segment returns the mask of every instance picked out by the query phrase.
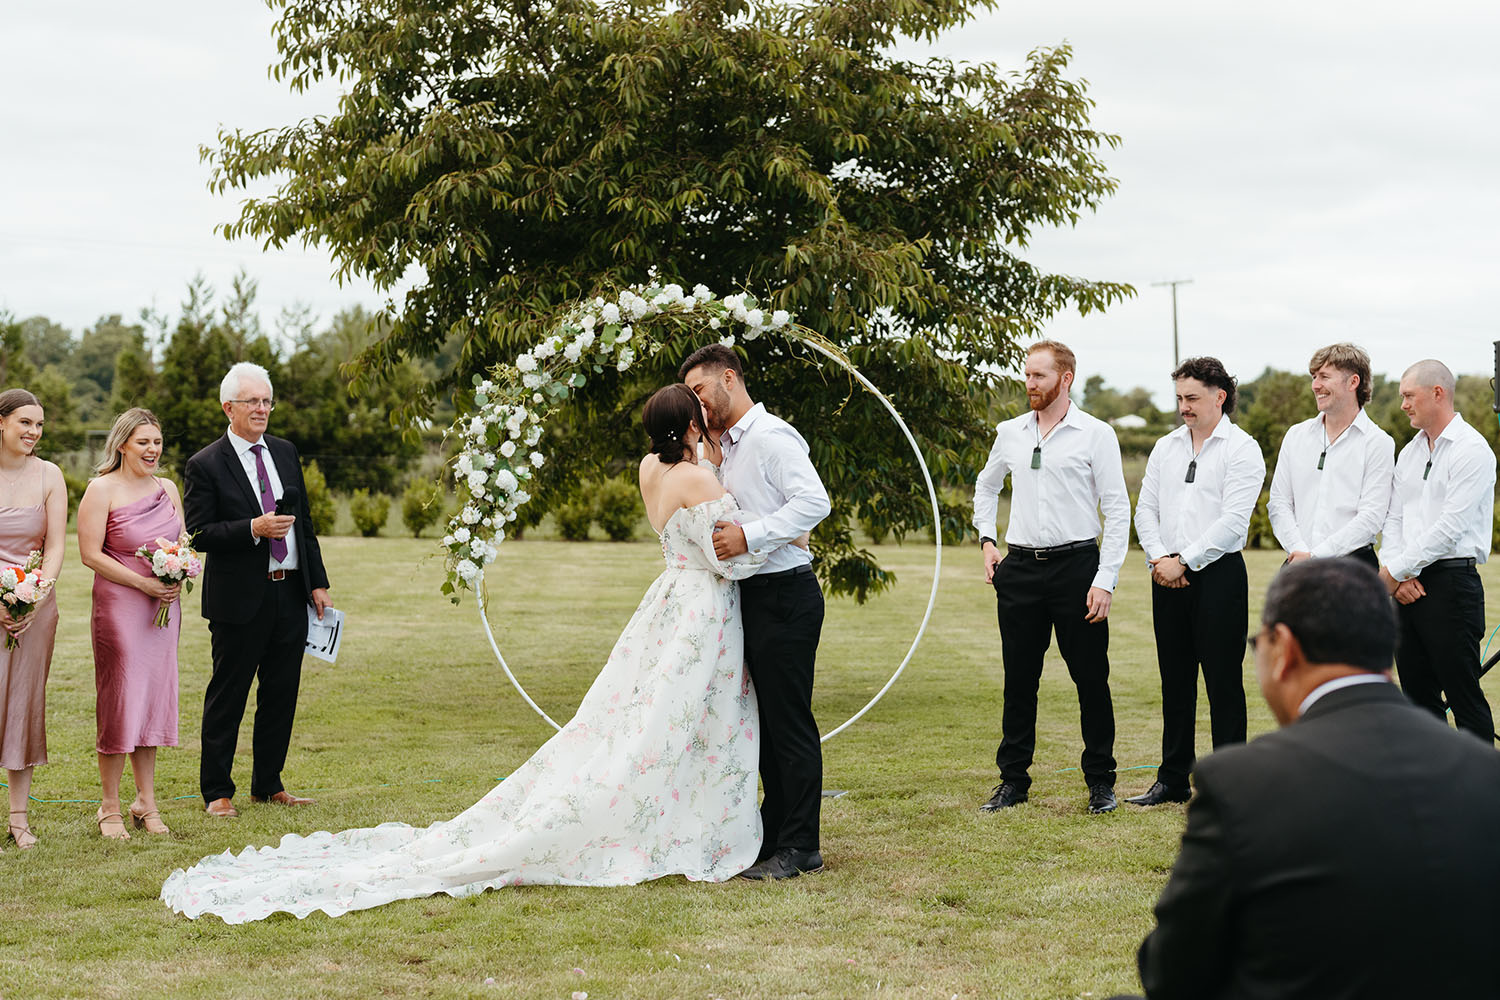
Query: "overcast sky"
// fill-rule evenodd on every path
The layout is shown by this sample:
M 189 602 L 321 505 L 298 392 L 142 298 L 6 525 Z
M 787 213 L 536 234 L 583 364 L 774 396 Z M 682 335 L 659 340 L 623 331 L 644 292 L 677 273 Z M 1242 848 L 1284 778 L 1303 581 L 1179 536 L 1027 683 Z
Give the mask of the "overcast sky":
M 1310 0 L 1232 6 L 1196 3 L 1048 0 L 1001 7 L 934 47 L 944 54 L 1019 68 L 1031 47 L 1072 42 L 1074 75 L 1089 80 L 1096 126 L 1124 138 L 1107 159 L 1121 190 L 1075 229 L 1038 233 L 1027 256 L 1047 269 L 1136 284 L 1138 297 L 1091 318 L 1060 317 L 1049 332 L 1075 347 L 1082 379 L 1096 372 L 1121 389 L 1146 384 L 1166 403 L 1172 359 L 1170 294 L 1151 281 L 1193 279 L 1179 290 L 1182 355 L 1211 352 L 1246 380 L 1268 365 L 1299 371 L 1316 346 L 1349 339 L 1369 348 L 1377 370 L 1395 375 L 1419 356 L 1437 356 L 1459 372 L 1489 373 L 1499 328 L 1493 303 L 1500 278 L 1500 58 L 1500 4 L 1441 0 L 1423 5 Z M 0 307 L 19 317 L 43 314 L 77 332 L 108 312 L 134 316 L 145 306 L 175 314 L 187 280 L 197 271 L 222 288 L 241 266 L 258 279 L 266 324 L 286 305 L 304 303 L 325 320 L 344 305 L 381 303 L 368 285 L 336 286 L 327 257 L 307 251 L 267 252 L 215 236 L 212 227 L 237 215 L 237 198 L 210 195 L 197 149 L 220 129 L 272 127 L 332 106 L 331 93 L 295 98 L 265 74 L 275 56 L 269 11 L 259 2 L 154 0 L 144 5 L 57 0 L 0 7 L 5 56 L 0 73 Z

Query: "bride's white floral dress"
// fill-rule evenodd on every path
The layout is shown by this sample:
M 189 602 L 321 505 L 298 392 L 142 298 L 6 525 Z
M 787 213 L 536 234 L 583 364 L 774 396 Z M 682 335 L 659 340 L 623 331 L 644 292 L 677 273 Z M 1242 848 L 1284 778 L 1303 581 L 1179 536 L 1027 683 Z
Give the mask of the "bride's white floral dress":
M 750 576 L 761 563 L 744 556 L 722 563 L 713 554 L 714 521 L 735 518 L 738 509 L 731 495 L 674 512 L 660 535 L 666 568 L 648 590 L 572 720 L 511 775 L 464 813 L 422 829 L 394 822 L 367 829 L 284 836 L 278 846 L 212 856 L 167 878 L 160 897 L 174 910 L 193 918 L 209 913 L 235 924 L 286 911 L 300 918 L 318 910 L 333 915 L 439 892 L 462 897 L 500 886 L 525 884 L 626 885 L 677 873 L 702 882 L 725 880 L 754 863 L 762 838 L 756 799 L 760 720 L 745 666 L 737 580 Z

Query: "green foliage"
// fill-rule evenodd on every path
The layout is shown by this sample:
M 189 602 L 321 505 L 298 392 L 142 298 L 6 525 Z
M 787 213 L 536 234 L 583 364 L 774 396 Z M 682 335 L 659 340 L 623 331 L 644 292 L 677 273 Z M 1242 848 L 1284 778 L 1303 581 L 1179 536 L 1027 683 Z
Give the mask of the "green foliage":
M 78 420 L 74 400 L 66 376 L 56 365 L 49 365 L 46 369 L 32 377 L 28 387 L 41 403 L 45 414 L 45 428 L 37 449 L 42 457 L 52 458 L 82 448 L 85 438 L 84 431 Z
M 445 512 L 445 494 L 440 484 L 432 480 L 414 477 L 402 495 L 401 512 L 403 523 L 412 533 L 413 537 L 420 537 L 422 531 L 437 522 Z
M 1256 549 L 1264 547 L 1274 549 L 1279 546 L 1272 529 L 1268 511 L 1269 489 L 1263 489 L 1258 498 L 1249 522 L 1246 547 Z
M 349 499 L 349 510 L 357 529 L 363 537 L 375 537 L 385 525 L 389 515 L 390 503 L 389 497 L 381 493 L 371 494 L 368 490 L 361 488 L 353 492 Z
M 64 480 L 68 496 L 68 515 L 70 519 L 76 512 L 77 507 L 82 495 L 88 484 L 88 478 L 77 476 L 63 468 Z
M 579 496 L 570 499 L 556 506 L 553 512 L 559 535 L 564 539 L 570 541 L 587 541 L 594 516 L 594 506 L 586 496 Z
M 15 322 L 8 312 L 0 312 L 0 387 L 23 387 L 34 381 L 36 370 L 26 355 L 27 342 L 23 326 Z
M 593 517 L 611 541 L 628 541 L 633 537 L 637 525 L 645 513 L 639 490 L 629 477 L 623 475 L 604 479 L 593 486 Z
M 1256 440 L 1266 461 L 1268 474 L 1273 471 L 1283 437 L 1291 425 L 1315 416 L 1317 411 L 1308 376 L 1268 368 L 1254 380 L 1241 386 L 1239 403 L 1234 418 L 1235 422 Z
M 303 475 L 305 495 L 308 504 L 313 531 L 320 536 L 332 534 L 337 516 L 337 502 L 316 460 L 303 462 Z
M 300 91 L 331 77 L 345 93 L 335 110 L 281 129 L 224 132 L 205 152 L 217 191 L 255 191 L 223 233 L 277 247 L 312 239 L 333 253 L 342 277 L 363 276 L 384 291 L 419 276 L 354 367 L 357 393 L 417 358 L 442 361 L 399 399 L 402 418 L 426 417 L 440 392 L 535 342 L 577 298 L 656 275 L 722 293 L 746 287 L 838 344 L 874 383 L 892 392 L 940 477 L 970 477 L 988 449 L 987 399 L 1020 357 L 1017 345 L 1063 308 L 1091 312 L 1132 293 L 1128 286 L 1045 274 L 1016 255 L 1038 227 L 1072 224 L 1116 188 L 1099 155 L 1118 138 L 1091 128 L 1084 86 L 1065 77 L 1069 48 L 1035 50 L 1019 73 L 941 59 L 906 60 L 891 54 L 898 38 L 928 39 L 964 24 L 977 4 L 968 0 L 780 5 L 711 0 L 499 5 L 469 0 L 411 0 L 330 6 L 317 0 L 276 0 L 281 57 L 272 74 Z M 928 515 L 917 469 L 883 409 L 843 376 L 805 365 L 784 343 L 768 337 L 745 349 L 753 394 L 804 432 L 835 507 L 817 534 L 821 570 L 833 588 L 864 596 L 887 580 L 854 546 L 847 526 L 861 516 L 890 531 L 920 526 Z M 580 428 L 578 449 L 548 451 L 573 481 L 595 477 L 643 449 L 621 432 L 651 389 L 669 380 L 695 341 L 620 376 L 606 371 L 583 392 L 564 434 Z

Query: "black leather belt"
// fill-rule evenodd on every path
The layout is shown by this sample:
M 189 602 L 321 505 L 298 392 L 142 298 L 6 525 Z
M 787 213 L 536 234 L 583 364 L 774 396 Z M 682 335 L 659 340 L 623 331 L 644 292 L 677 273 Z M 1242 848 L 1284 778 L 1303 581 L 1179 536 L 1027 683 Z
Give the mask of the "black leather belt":
M 782 580 L 803 574 L 812 575 L 813 571 L 810 565 L 803 565 L 788 570 L 757 574 L 741 581 L 742 585 L 756 583 Z
M 1452 569 L 1473 567 L 1477 565 L 1477 559 L 1473 557 L 1453 557 L 1436 560 L 1428 565 L 1424 570 L 1439 569 Z
M 1041 561 L 1057 556 L 1072 552 L 1090 548 L 1097 548 L 1097 542 L 1092 539 L 1087 539 L 1056 546 L 1037 548 L 1018 545 L 1008 545 L 1008 553 L 1014 553 Z

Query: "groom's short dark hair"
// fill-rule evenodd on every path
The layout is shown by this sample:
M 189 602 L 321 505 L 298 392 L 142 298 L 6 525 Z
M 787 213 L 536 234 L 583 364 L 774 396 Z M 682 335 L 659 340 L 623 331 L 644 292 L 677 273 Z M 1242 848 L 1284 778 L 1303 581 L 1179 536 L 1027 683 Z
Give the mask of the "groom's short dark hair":
M 690 371 L 701 366 L 707 366 L 716 370 L 729 369 L 735 372 L 736 376 L 743 382 L 743 368 L 738 354 L 731 348 L 719 343 L 711 343 L 696 350 L 683 361 L 678 371 L 678 380 L 684 380 Z

